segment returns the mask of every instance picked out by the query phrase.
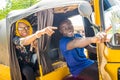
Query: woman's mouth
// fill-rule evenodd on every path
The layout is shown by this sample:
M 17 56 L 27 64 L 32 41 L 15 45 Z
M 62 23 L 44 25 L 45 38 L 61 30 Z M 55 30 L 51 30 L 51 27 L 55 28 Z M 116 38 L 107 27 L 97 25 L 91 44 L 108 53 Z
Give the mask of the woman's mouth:
M 22 33 L 23 36 L 26 36 L 28 34 L 26 33 Z

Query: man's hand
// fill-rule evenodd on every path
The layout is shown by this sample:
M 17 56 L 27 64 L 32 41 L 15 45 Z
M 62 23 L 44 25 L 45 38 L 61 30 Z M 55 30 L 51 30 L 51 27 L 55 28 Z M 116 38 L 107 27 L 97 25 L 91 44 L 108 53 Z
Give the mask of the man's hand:
M 93 43 L 98 43 L 109 42 L 111 40 L 107 39 L 107 34 L 104 32 L 99 32 L 99 34 L 98 32 L 94 38 L 93 36 L 91 40 L 92 42 Z

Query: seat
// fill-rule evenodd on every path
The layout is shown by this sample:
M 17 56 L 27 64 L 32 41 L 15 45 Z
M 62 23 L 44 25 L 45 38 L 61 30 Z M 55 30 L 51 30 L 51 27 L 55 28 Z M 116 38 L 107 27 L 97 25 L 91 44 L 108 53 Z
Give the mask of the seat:
M 49 56 L 53 63 L 59 61 L 65 61 L 65 60 L 62 54 L 59 49 L 60 48 L 55 48 L 51 49 L 48 53 L 48 57 Z

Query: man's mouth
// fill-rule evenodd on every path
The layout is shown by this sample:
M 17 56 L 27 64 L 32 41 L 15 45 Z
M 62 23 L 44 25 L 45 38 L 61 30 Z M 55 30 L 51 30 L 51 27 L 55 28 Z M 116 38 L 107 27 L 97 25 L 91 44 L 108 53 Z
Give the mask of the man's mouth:
M 68 35 L 70 36 L 74 36 L 74 33 L 73 32 L 69 32 Z
M 70 32 L 67 34 L 72 35 L 73 35 L 73 32 Z

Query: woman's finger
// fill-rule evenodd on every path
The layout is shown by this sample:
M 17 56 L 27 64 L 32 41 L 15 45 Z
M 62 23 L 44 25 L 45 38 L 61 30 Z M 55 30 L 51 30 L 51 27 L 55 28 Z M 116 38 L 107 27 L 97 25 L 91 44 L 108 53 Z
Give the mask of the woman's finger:
M 50 26 L 49 28 L 53 30 L 55 30 L 59 28 L 55 27 Z

